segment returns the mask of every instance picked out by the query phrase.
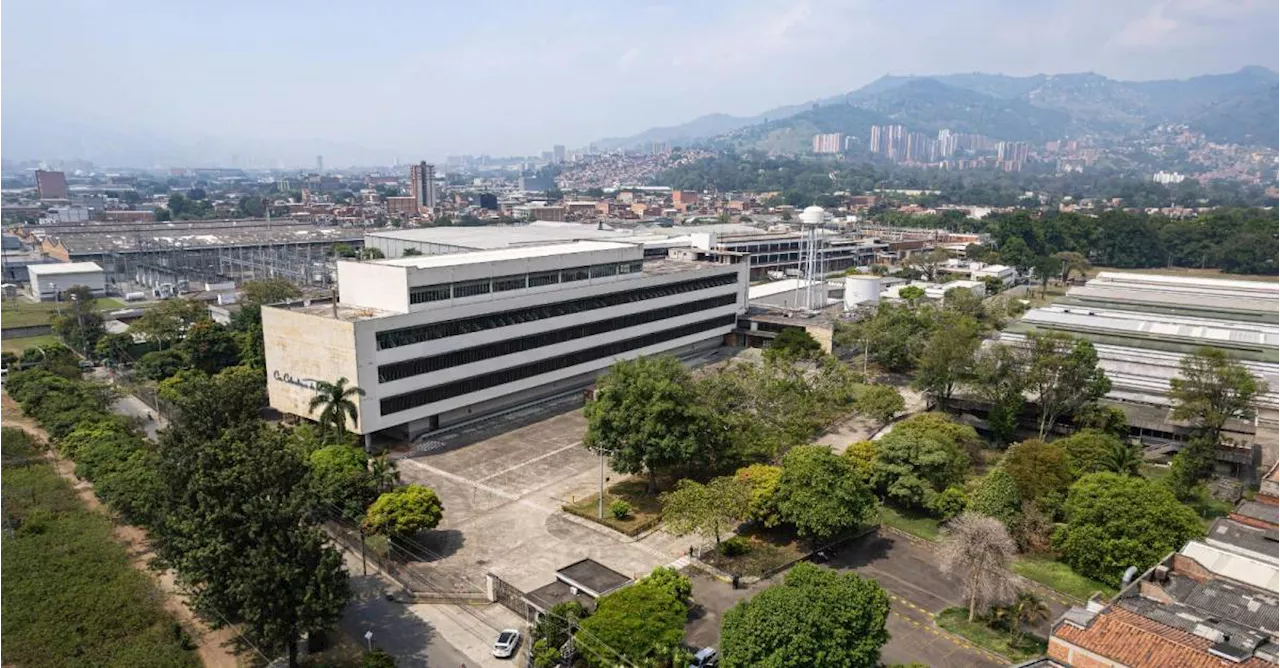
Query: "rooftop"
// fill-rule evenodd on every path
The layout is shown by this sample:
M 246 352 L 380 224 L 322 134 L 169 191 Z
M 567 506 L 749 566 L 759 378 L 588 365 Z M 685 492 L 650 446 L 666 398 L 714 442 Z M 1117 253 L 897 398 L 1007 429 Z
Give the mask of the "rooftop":
M 544 245 L 557 242 L 569 242 L 583 240 L 602 240 L 630 236 L 630 232 L 610 230 L 600 230 L 594 225 L 576 224 L 572 226 L 537 226 L 533 225 L 466 227 L 446 227 L 382 230 L 368 232 L 366 236 L 412 242 L 450 245 L 477 250 L 490 250 L 522 245 Z
M 57 275 L 78 274 L 96 272 L 102 272 L 103 270 L 97 263 L 91 262 L 73 262 L 71 263 L 57 263 L 35 264 L 29 266 L 29 272 L 36 275 Z
M 1265 522 L 1275 526 L 1280 524 L 1280 508 L 1275 504 L 1247 500 L 1240 503 L 1234 512 L 1245 517 Z M 1276 551 L 1276 546 L 1273 546 L 1271 552 Z
M 418 269 L 434 268 L 470 264 L 477 264 L 501 261 L 572 254 L 599 251 L 634 249 L 634 245 L 621 243 L 602 241 L 571 241 L 565 243 L 530 246 L 520 246 L 470 252 L 435 255 L 412 256 L 393 259 L 372 261 L 373 264 L 400 266 Z
M 557 579 L 579 588 L 597 596 L 600 596 L 619 588 L 630 582 L 630 578 L 591 559 L 587 558 L 560 569 L 556 573 Z
M 1070 622 L 1059 622 L 1053 630 L 1054 636 L 1084 649 L 1107 657 L 1124 665 L 1139 667 L 1178 666 L 1182 668 L 1222 668 L 1224 662 L 1209 651 L 1215 642 L 1180 629 L 1170 627 L 1123 608 L 1112 607 L 1098 614 L 1085 629 Z M 1268 668 L 1272 663 L 1253 656 L 1238 664 L 1244 668 Z
M 1211 526 L 1205 539 L 1209 544 L 1253 555 L 1257 558 L 1274 563 L 1280 562 L 1276 555 L 1280 545 L 1277 541 L 1277 529 L 1264 529 L 1251 526 L 1225 518 L 1217 518 Z

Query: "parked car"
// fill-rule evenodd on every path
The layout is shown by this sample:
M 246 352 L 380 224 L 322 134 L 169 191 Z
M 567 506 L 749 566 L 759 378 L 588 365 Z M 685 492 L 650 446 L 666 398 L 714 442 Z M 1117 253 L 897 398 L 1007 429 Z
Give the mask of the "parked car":
M 718 654 L 716 649 L 709 647 L 705 647 L 696 653 L 689 668 L 716 668 L 718 665 Z
M 493 649 L 493 655 L 498 658 L 509 658 L 513 656 L 521 640 L 521 635 L 519 631 L 514 629 L 505 629 L 500 632 Z

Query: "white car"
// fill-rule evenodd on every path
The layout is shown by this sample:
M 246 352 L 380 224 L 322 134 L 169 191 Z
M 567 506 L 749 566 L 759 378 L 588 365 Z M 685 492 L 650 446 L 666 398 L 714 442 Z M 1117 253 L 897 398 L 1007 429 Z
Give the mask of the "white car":
M 495 643 L 493 651 L 493 655 L 498 658 L 509 658 L 513 656 L 521 640 L 521 635 L 519 631 L 514 629 L 506 629 L 501 631 Z

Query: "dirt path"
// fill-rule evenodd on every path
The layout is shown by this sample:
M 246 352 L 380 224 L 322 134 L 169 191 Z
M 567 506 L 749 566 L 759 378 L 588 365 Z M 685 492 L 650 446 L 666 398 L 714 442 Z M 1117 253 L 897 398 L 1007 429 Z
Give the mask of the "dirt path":
M 113 517 L 113 530 L 117 540 L 125 549 L 134 567 L 150 576 L 160 592 L 164 594 L 162 603 L 165 610 L 178 619 L 198 643 L 197 654 L 206 668 L 237 668 L 244 664 L 239 660 L 235 651 L 236 632 L 230 628 L 212 629 L 190 610 L 171 570 L 157 571 L 148 566 L 155 555 L 150 547 L 146 531 L 136 526 L 115 522 Z M 82 502 L 88 507 L 105 513 L 109 512 L 98 499 L 90 483 L 75 476 L 73 462 L 58 457 L 51 448 L 48 455 L 56 471 L 73 486 Z M 4 426 L 21 428 L 49 443 L 49 435 L 32 420 L 23 414 L 15 401 L 5 393 L 0 395 L 0 413 Z

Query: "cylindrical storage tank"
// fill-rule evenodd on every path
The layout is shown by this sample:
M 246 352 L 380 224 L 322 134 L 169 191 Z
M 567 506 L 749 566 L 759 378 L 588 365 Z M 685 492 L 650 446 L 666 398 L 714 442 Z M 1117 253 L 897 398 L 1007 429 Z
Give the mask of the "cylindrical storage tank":
M 845 309 L 850 310 L 859 305 L 868 304 L 877 304 L 879 300 L 881 291 L 880 278 L 875 276 L 847 276 L 845 280 L 844 301 Z
M 823 208 L 816 206 L 811 206 L 804 209 L 800 216 L 801 224 L 817 226 L 822 224 L 825 219 L 825 212 Z

